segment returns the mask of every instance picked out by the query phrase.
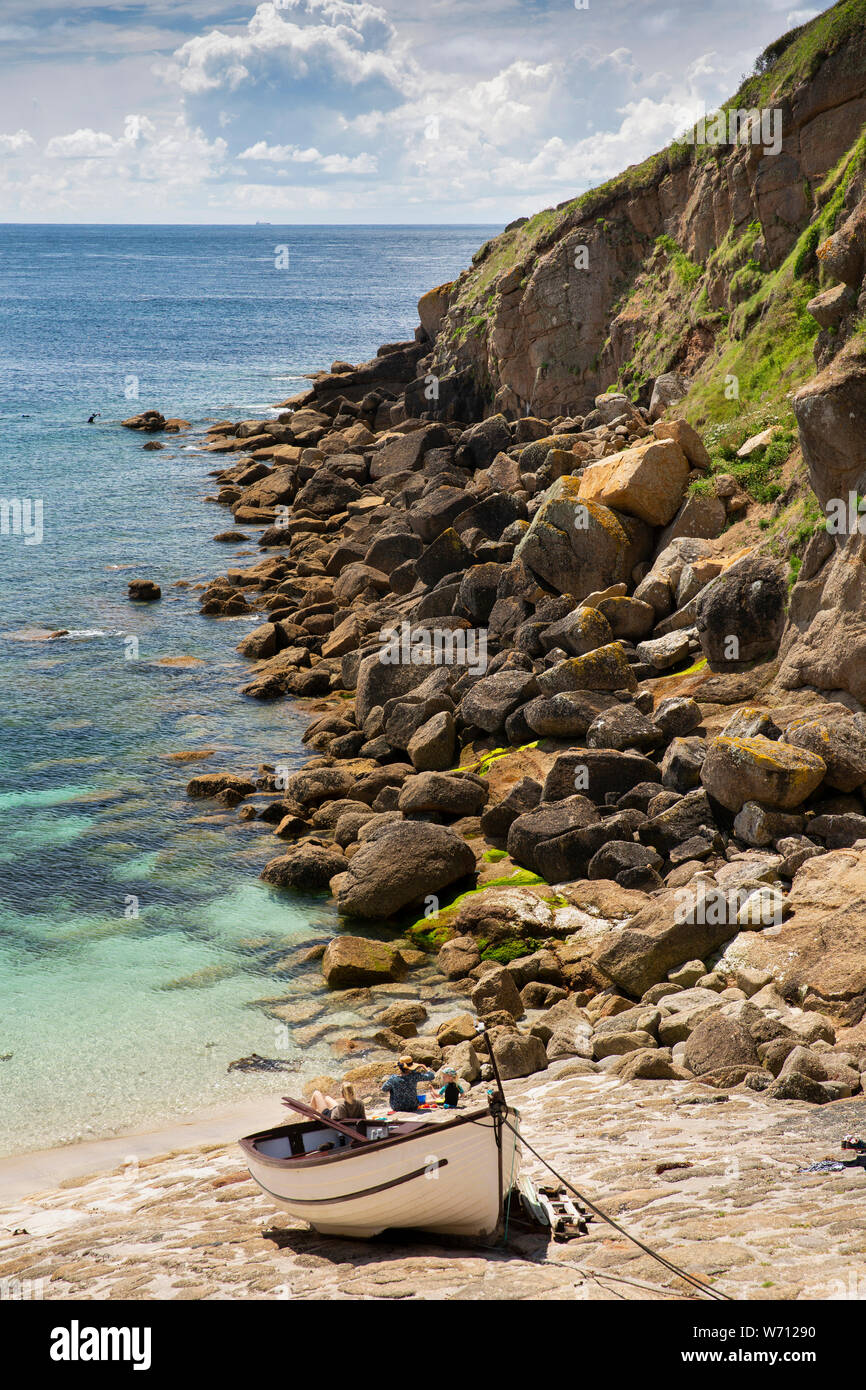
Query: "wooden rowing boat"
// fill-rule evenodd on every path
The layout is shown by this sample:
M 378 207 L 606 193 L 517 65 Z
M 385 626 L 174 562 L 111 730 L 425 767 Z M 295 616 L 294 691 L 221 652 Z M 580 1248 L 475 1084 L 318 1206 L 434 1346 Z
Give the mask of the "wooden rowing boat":
M 504 1196 L 518 1176 L 517 1135 L 504 1121 L 518 1129 L 518 1113 L 493 1096 L 487 1106 L 464 1112 L 431 1113 L 417 1117 L 359 1120 L 344 1124 L 324 1119 L 297 1102 L 288 1102 L 310 1118 L 250 1135 L 239 1141 L 252 1176 L 265 1193 L 293 1215 L 322 1233 L 368 1238 L 390 1228 L 415 1228 L 443 1234 L 479 1237 L 491 1236 L 500 1224 Z

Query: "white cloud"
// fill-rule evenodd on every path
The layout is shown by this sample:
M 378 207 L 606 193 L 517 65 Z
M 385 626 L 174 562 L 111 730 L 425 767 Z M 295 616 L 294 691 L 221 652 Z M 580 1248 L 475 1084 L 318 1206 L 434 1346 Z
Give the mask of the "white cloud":
M 155 125 L 145 116 L 129 115 L 125 118 L 123 134 L 116 139 L 105 132 L 84 128 L 63 136 L 53 137 L 46 146 L 45 153 L 48 158 L 105 158 L 141 148 L 155 133 Z
M 49 141 L 45 149 L 46 156 L 50 158 L 81 158 L 106 157 L 115 152 L 118 143 L 108 134 L 87 128 L 78 130 L 67 135 L 54 137 Z
M 314 147 L 303 149 L 288 145 L 269 146 L 265 141 L 260 141 L 239 154 L 237 158 L 268 162 L 276 164 L 297 163 L 313 165 L 325 173 L 346 174 L 372 174 L 377 172 L 377 159 L 366 152 L 353 157 L 338 153 L 323 155 Z
M 816 17 L 820 12 L 819 10 L 809 9 L 799 9 L 791 11 L 787 14 L 785 19 L 786 29 L 798 27 Z
M 708 7 L 690 4 L 688 24 L 679 21 L 673 1 L 610 0 L 581 14 L 542 0 L 380 0 L 265 0 L 241 21 L 230 0 L 189 0 L 165 43 L 166 0 L 93 0 L 87 24 L 107 33 L 93 40 L 92 89 L 76 89 L 71 104 L 69 68 L 18 68 L 16 83 L 0 91 L 0 121 L 14 131 L 26 108 L 29 129 L 0 137 L 0 153 L 29 155 L 0 164 L 3 204 L 13 215 L 164 220 L 256 210 L 254 216 L 359 220 L 403 220 L 406 208 L 447 220 L 503 220 L 571 197 L 658 149 L 734 91 L 759 50 L 779 34 L 788 0 L 770 0 L 758 14 L 749 0 L 729 0 L 729 22 L 721 26 Z M 7 0 L 7 22 L 33 24 L 23 0 Z M 56 43 L 79 43 L 79 31 L 59 17 Z M 786 15 L 789 27 L 814 13 L 795 9 Z M 122 59 L 124 35 L 134 42 Z M 61 0 L 46 0 L 53 15 Z
M 7 154 L 15 154 L 35 144 L 33 137 L 25 129 L 19 129 L 15 134 L 0 134 L 0 152 Z
M 217 90 L 233 90 L 281 75 L 285 79 L 303 80 L 313 77 L 357 85 L 377 81 L 401 91 L 403 83 L 400 58 L 386 51 L 396 35 L 384 10 L 366 3 L 355 4 L 332 0 L 270 0 L 258 7 L 243 33 L 230 35 L 218 29 L 186 41 L 173 56 L 173 60 L 162 72 L 184 92 L 194 96 Z M 300 25 L 286 15 L 321 22 Z

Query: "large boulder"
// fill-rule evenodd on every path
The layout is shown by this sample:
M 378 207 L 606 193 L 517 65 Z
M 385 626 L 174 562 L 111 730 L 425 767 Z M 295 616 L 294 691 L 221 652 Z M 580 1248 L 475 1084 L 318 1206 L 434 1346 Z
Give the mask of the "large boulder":
M 579 495 L 582 501 L 598 503 L 636 517 L 652 526 L 663 526 L 670 522 L 680 506 L 689 471 L 689 462 L 677 441 L 651 439 L 588 466 L 581 477 Z
M 452 938 L 441 947 L 437 959 L 437 965 L 441 973 L 449 979 L 456 979 L 465 977 L 480 964 L 481 958 L 477 943 L 473 936 L 467 935 Z
M 493 1042 L 493 1055 L 502 1080 L 514 1079 L 531 1075 L 547 1068 L 547 1056 L 544 1044 L 536 1037 L 515 1032 L 506 1031 L 496 1037 Z
M 497 596 L 497 590 L 503 567 L 499 563 L 488 562 L 471 566 L 464 574 L 460 584 L 457 602 L 459 610 L 465 613 L 470 622 L 486 627 Z
M 488 799 L 490 791 L 481 778 L 427 771 L 408 777 L 400 790 L 397 807 L 405 816 L 436 813 L 461 817 L 478 815 Z
M 653 985 L 665 980 L 669 972 L 694 958 L 704 960 L 730 938 L 735 928 L 726 920 L 699 920 L 703 917 L 715 919 L 716 913 L 685 913 L 679 891 L 670 889 L 653 899 L 635 915 L 626 927 L 600 942 L 594 961 L 595 967 L 624 993 L 638 999 Z
M 449 711 L 443 710 L 433 715 L 417 729 L 409 741 L 407 750 L 411 761 L 418 771 L 440 771 L 448 768 L 454 764 L 456 738 L 456 729 L 453 717 Z
M 849 716 L 836 719 L 799 719 L 788 725 L 784 734 L 785 743 L 813 752 L 823 759 L 827 767 L 826 785 L 844 793 L 852 792 L 866 783 L 866 731 Z
M 660 783 L 661 772 L 654 762 L 640 754 L 603 749 L 577 749 L 558 755 L 548 773 L 543 786 L 542 798 L 544 802 L 557 801 L 581 792 L 595 803 L 604 803 L 608 794 L 623 795 L 639 783 Z
M 816 572 L 795 585 L 791 595 L 789 621 L 781 646 L 781 663 L 776 683 L 784 690 L 812 687 L 826 691 L 845 690 L 863 704 L 866 700 L 866 537 L 856 530 L 832 550 L 830 557 Z
M 420 899 L 434 895 L 474 871 L 476 858 L 466 841 L 450 828 L 424 822 L 403 821 L 385 825 L 376 837 L 365 841 L 350 860 L 346 874 L 340 875 L 337 885 L 337 903 L 339 911 L 347 916 L 371 919 L 388 917 Z
M 812 488 L 823 507 L 833 498 L 847 501 L 849 492 L 862 493 L 866 467 L 866 440 L 863 429 L 866 412 L 866 358 L 859 335 L 855 335 L 829 364 L 797 392 L 792 401 L 799 429 L 799 437 Z
M 603 589 L 615 583 L 628 581 L 635 566 L 649 555 L 652 545 L 652 530 L 646 523 L 593 502 L 580 501 L 580 481 L 569 474 L 558 479 L 546 493 L 515 553 L 515 558 L 522 560 L 531 571 L 558 593 L 570 593 L 579 599 L 593 591 Z
M 613 695 L 603 692 L 566 691 L 550 696 L 538 696 L 523 706 L 522 715 L 530 729 L 538 736 L 560 738 L 583 737 L 599 714 L 619 703 Z
M 324 801 L 344 799 L 352 793 L 357 780 L 357 772 L 349 766 L 337 765 L 306 768 L 292 774 L 286 779 L 285 792 L 286 798 L 303 806 L 315 806 Z
M 436 667 L 431 654 L 429 661 L 419 648 L 412 649 L 412 661 L 390 660 L 393 651 L 384 641 L 380 649 L 364 657 L 358 668 L 356 692 L 356 717 L 360 728 L 374 707 L 384 705 L 389 700 L 409 693 L 417 688 Z M 393 653 L 400 656 L 395 639 Z M 415 655 L 420 658 L 416 664 Z
M 770 974 L 782 995 L 810 1010 L 816 1010 L 848 1024 L 859 1023 L 866 1010 L 866 952 L 864 948 L 864 923 L 866 919 L 866 852 L 852 849 L 831 852 L 808 859 L 796 872 L 786 906 L 790 915 L 773 933 L 746 931 L 737 936 L 727 949 L 721 967 Z
M 782 811 L 791 810 L 805 801 L 820 784 L 826 774 L 826 764 L 820 756 L 807 750 L 759 735 L 753 738 L 740 738 L 721 735 L 710 740 L 701 770 L 701 781 L 708 794 L 730 811 L 738 812 L 747 801 L 754 801 Z
M 294 508 L 298 510 L 306 510 L 319 517 L 326 518 L 346 509 L 350 502 L 357 500 L 361 495 L 361 490 L 355 483 L 324 467 L 319 469 L 298 493 L 294 500 Z
M 554 803 L 544 803 L 535 810 L 520 816 L 512 823 L 507 836 L 508 852 L 513 860 L 537 873 L 548 882 L 559 882 L 585 877 L 589 860 L 599 846 L 588 840 L 583 833 L 587 827 L 598 825 L 599 817 L 594 805 L 585 796 L 575 795 Z
M 641 842 L 651 846 L 666 857 L 676 847 L 689 841 L 705 827 L 714 828 L 714 820 L 711 806 L 704 788 L 697 788 L 683 795 L 671 805 L 641 824 L 638 831 Z
M 727 1067 L 758 1066 L 758 1056 L 755 1042 L 748 1030 L 743 1024 L 717 1010 L 713 1010 L 693 1030 L 685 1043 L 684 1056 L 685 1065 L 696 1076 Z
M 470 427 L 460 436 L 459 445 L 467 457 L 467 461 L 474 469 L 485 469 L 490 465 L 498 453 L 507 450 L 511 443 L 511 438 L 508 422 L 502 414 L 496 414 Z
M 684 1073 L 673 1063 L 670 1048 L 640 1048 L 623 1055 L 621 1063 L 616 1064 L 613 1069 L 620 1081 L 683 1079 Z
M 413 506 L 408 515 L 409 523 L 425 545 L 429 545 L 451 526 L 454 520 L 470 505 L 471 496 L 461 488 L 443 485 L 426 494 Z
M 446 1020 L 437 1027 L 436 1034 L 440 1046 L 444 1048 L 458 1045 L 463 1042 L 474 1042 L 477 1035 L 476 1022 L 474 1016 L 469 1013 L 461 1013 Z
M 335 847 L 310 844 L 301 844 L 293 851 L 270 861 L 262 872 L 261 879 L 273 886 L 312 892 L 326 888 L 332 878 L 346 869 L 347 861 L 341 851 Z
M 516 670 L 502 670 L 492 675 L 485 676 L 475 683 L 463 699 L 461 709 L 464 721 L 493 734 L 503 727 L 508 716 L 520 705 L 528 701 L 537 693 L 538 685 L 532 672 Z
M 644 752 L 654 749 L 662 740 L 662 735 L 653 722 L 633 705 L 617 704 L 595 718 L 586 733 L 586 745 L 592 749 L 639 750 Z
M 689 387 L 689 380 L 681 373 L 672 371 L 661 375 L 655 379 L 651 396 L 649 410 L 651 422 L 662 418 L 671 408 L 687 395 Z
M 472 989 L 470 997 L 477 1014 L 481 1016 L 503 1011 L 518 1019 L 524 1016 L 525 1010 L 512 974 L 503 966 L 496 964 L 484 973 Z
M 425 452 L 451 444 L 451 437 L 444 424 L 430 423 L 410 433 L 396 436 L 386 442 L 379 452 L 373 455 L 370 470 L 371 479 L 376 481 L 391 474 L 417 470 L 421 467 Z
M 505 837 L 512 823 L 521 815 L 533 810 L 537 807 L 541 797 L 542 785 L 530 777 L 524 777 L 512 786 L 503 799 L 486 807 L 481 816 L 481 831 L 488 839 L 495 840 Z
M 676 419 L 672 420 L 658 420 L 654 422 L 652 432 L 656 439 L 667 439 L 674 440 L 680 446 L 692 468 L 709 469 L 711 465 L 711 458 L 699 434 L 685 419 Z
M 256 790 L 255 783 L 246 778 L 231 773 L 204 773 L 193 777 L 187 785 L 186 792 L 189 797 L 197 799 L 213 798 L 226 791 L 237 797 L 239 801 Z
M 544 651 L 560 648 L 577 656 L 582 656 L 612 642 L 614 634 L 606 618 L 594 607 L 581 607 L 573 610 L 563 618 L 550 624 L 541 634 L 541 645 Z
M 637 689 L 637 681 L 620 643 L 612 642 L 582 656 L 575 656 L 559 662 L 538 674 L 537 685 L 543 694 L 549 696 L 568 691 L 603 691 L 610 692 L 620 690 L 632 691 Z
M 378 984 L 402 980 L 407 972 L 407 966 L 398 949 L 388 943 L 349 935 L 341 935 L 329 942 L 322 959 L 322 972 L 328 988 L 341 989 Z
M 701 589 L 695 603 L 695 619 L 700 645 L 712 671 L 737 671 L 745 669 L 751 662 L 776 655 L 784 628 L 787 606 L 787 586 L 781 568 L 767 557 L 748 555 Z

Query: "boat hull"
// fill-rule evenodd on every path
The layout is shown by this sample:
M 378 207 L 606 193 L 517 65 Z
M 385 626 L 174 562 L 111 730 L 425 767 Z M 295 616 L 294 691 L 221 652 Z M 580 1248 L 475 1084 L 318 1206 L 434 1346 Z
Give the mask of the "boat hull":
M 411 1228 L 462 1236 L 489 1236 L 501 1221 L 502 1195 L 518 1172 L 517 1138 L 508 1127 L 501 1128 L 501 1163 L 493 1117 L 485 1110 L 471 1116 L 424 1126 L 424 1132 L 391 1142 L 343 1151 L 319 1160 L 275 1159 L 258 1151 L 254 1139 L 241 1141 L 251 1174 L 262 1190 L 283 1208 L 321 1233 L 368 1238 L 392 1228 Z

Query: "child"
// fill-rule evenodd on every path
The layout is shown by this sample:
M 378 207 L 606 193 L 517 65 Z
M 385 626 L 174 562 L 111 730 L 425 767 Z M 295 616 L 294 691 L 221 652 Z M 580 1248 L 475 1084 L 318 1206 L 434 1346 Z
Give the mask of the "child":
M 459 1099 L 463 1093 L 463 1089 L 457 1081 L 455 1068 L 450 1067 L 444 1067 L 441 1074 L 446 1083 L 439 1089 L 438 1095 L 442 1097 L 445 1108 L 457 1108 Z

